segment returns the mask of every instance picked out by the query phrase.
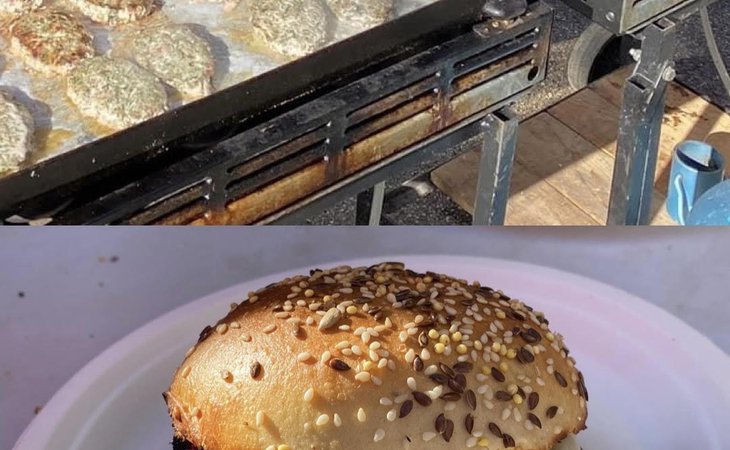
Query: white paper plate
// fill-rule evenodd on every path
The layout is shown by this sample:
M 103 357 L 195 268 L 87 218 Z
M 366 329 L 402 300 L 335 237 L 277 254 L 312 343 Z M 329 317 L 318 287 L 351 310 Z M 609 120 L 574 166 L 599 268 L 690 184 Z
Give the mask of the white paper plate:
M 588 279 L 542 267 L 489 259 L 440 256 L 391 257 L 405 262 L 413 269 L 443 272 L 498 288 L 545 312 L 553 327 L 563 334 L 585 377 L 590 396 L 588 429 L 579 435 L 579 441 L 585 450 L 632 450 L 636 449 L 679 450 L 728 450 L 730 445 L 722 438 L 730 427 L 730 357 L 697 332 L 664 311 L 620 290 Z M 256 280 L 216 293 L 171 312 L 144 326 L 111 347 L 78 372 L 52 399 L 27 428 L 15 446 L 15 450 L 98 450 L 102 449 L 139 450 L 169 450 L 172 431 L 161 394 L 167 387 L 175 368 L 202 328 L 227 312 L 229 303 L 243 299 L 246 293 L 295 273 L 306 273 L 307 269 Z M 353 265 L 370 265 L 373 261 L 349 261 Z

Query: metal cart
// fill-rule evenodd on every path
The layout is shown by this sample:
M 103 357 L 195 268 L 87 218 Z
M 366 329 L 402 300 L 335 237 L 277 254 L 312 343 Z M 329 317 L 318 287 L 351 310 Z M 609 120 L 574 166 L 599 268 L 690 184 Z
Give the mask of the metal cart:
M 596 77 L 632 58 L 637 62 L 634 72 L 625 82 L 617 145 L 616 159 L 608 218 L 608 225 L 641 225 L 649 223 L 651 196 L 654 181 L 667 86 L 676 76 L 673 59 L 677 25 L 715 0 L 562 0 L 568 5 L 587 16 L 594 22 L 579 39 L 569 62 L 569 78 L 574 87 L 580 88 Z

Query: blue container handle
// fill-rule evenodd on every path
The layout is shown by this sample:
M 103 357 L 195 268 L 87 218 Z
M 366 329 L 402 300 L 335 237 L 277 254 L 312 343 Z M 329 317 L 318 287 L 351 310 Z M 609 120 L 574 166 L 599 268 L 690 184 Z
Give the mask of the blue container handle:
M 681 174 L 677 174 L 673 181 L 673 182 L 677 196 L 678 207 L 677 209 L 679 224 L 683 226 L 686 225 L 686 220 L 689 213 L 689 208 L 687 194 L 683 182 L 683 178 Z

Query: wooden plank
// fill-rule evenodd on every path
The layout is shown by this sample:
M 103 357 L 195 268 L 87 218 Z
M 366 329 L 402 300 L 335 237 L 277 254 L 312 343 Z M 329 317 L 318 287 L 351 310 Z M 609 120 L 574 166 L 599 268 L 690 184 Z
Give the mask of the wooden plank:
M 516 162 L 512 178 L 510 199 L 508 205 L 506 220 L 507 225 L 597 225 L 598 223 L 572 203 L 546 182 L 531 172 L 520 163 Z M 431 175 L 432 182 L 465 210 L 473 215 L 473 208 L 480 155 L 479 150 L 473 150 L 466 153 L 435 170 Z
M 518 160 L 532 172 L 540 177 L 599 223 L 605 223 L 607 215 L 614 162 L 612 157 L 599 149 L 549 114 L 543 113 L 533 118 L 523 125 L 520 136 L 520 146 L 517 155 Z M 670 219 L 661 213 L 664 197 L 655 193 L 653 203 L 655 207 L 654 224 L 672 224 Z
M 549 114 L 556 118 L 586 139 L 596 147 L 605 151 L 612 155 L 615 151 L 615 147 L 618 134 L 618 126 L 619 108 L 590 89 L 584 89 L 571 96 L 554 106 L 548 109 Z
M 543 112 L 524 123 L 520 130 L 517 160 L 531 171 L 549 184 L 599 223 L 605 223 L 606 219 L 613 164 L 613 159 L 582 137 L 553 117 Z
M 603 224 L 594 220 L 544 180 L 542 180 L 519 163 L 516 163 L 511 185 L 511 195 L 507 210 L 506 225 L 545 225 L 578 226 L 599 225 Z

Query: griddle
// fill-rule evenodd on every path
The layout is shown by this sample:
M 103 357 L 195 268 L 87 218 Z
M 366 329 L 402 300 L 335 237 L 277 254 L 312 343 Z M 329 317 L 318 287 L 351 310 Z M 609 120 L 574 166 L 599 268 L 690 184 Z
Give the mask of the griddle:
M 6 217 L 17 213 L 26 217 L 52 215 L 60 217 L 55 223 L 127 223 L 129 218 L 99 209 L 112 208 L 106 200 L 113 198 L 129 203 L 144 192 L 129 195 L 135 187 L 150 186 L 140 181 L 154 179 L 156 187 L 167 184 L 170 192 L 146 204 L 158 203 L 183 190 L 191 191 L 190 184 L 176 176 L 181 167 L 205 169 L 208 156 L 213 155 L 216 148 L 247 130 L 251 130 L 326 95 L 449 40 L 473 32 L 473 26 L 483 21 L 484 0 L 441 0 L 385 24 L 329 46 L 317 52 L 136 126 L 88 144 L 54 158 L 26 168 L 0 180 L 0 209 Z M 546 8 L 532 0 L 529 4 L 533 10 L 539 6 L 539 15 L 532 11 L 534 21 L 549 16 L 550 23 L 534 36 L 534 46 L 548 34 L 552 16 Z M 540 44 L 541 53 L 530 76 L 530 85 L 543 79 L 548 45 Z M 252 154 L 238 148 L 237 160 L 243 161 L 262 155 L 267 148 L 263 147 Z M 138 204 L 125 206 L 127 215 L 141 208 Z M 514 39 L 518 33 L 514 28 L 504 40 Z M 497 35 L 501 32 L 496 21 L 491 34 Z M 291 114 L 287 120 L 297 120 Z M 119 198 L 119 190 L 126 194 Z M 79 215 L 83 210 L 88 216 Z M 279 127 L 288 128 L 280 122 Z

